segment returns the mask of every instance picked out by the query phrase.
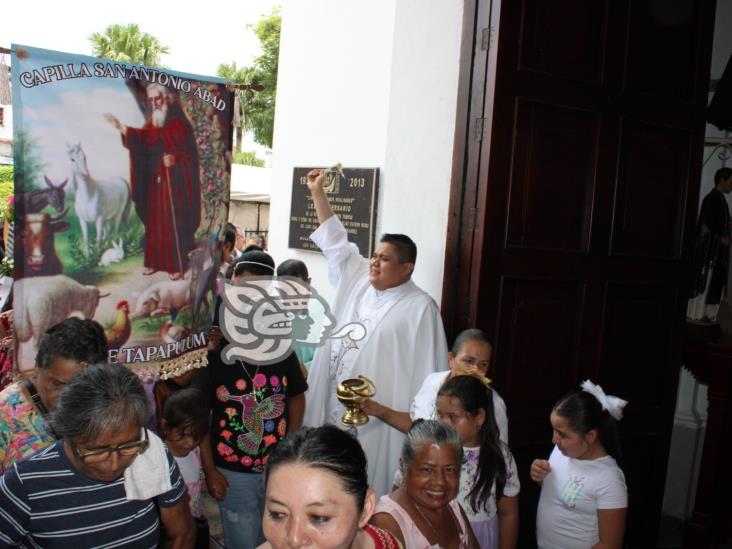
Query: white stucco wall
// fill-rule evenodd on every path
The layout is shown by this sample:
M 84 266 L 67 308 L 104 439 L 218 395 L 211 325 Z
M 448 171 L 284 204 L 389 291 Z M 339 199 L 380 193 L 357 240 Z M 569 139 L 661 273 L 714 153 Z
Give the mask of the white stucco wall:
M 287 249 L 293 167 L 314 165 L 329 166 L 341 161 L 346 166 L 381 168 L 376 232 L 401 232 L 412 236 L 419 248 L 415 281 L 439 302 L 442 289 L 443 265 L 458 80 L 458 70 L 463 4 L 462 0 L 378 0 L 370 3 L 335 0 L 284 0 L 282 12 L 283 17 L 272 167 L 272 182 L 270 251 L 278 262 L 294 256 L 308 263 L 315 286 L 327 297 L 332 296 L 322 255 Z
M 380 191 L 379 232 L 403 232 L 414 239 L 418 248 L 418 257 L 414 280 L 440 304 L 444 269 L 444 250 L 447 227 L 459 69 L 459 54 L 462 24 L 463 3 L 459 1 L 431 0 L 397 0 L 392 66 L 386 154 L 383 182 Z

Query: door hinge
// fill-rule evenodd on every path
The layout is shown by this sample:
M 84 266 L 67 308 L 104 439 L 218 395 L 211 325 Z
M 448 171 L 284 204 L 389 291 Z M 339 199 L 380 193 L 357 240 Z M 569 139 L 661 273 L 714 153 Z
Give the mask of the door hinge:
M 481 29 L 481 50 L 485 51 L 491 48 L 495 47 L 496 30 L 494 25 Z
M 481 141 L 487 137 L 488 126 L 488 122 L 486 118 L 475 118 L 474 135 L 474 140 L 477 142 Z
M 478 212 L 478 208 L 474 207 L 468 208 L 468 231 L 473 232 L 476 228 Z
M 481 50 L 485 51 L 489 49 L 491 41 L 491 29 L 488 27 L 482 29 L 481 34 Z

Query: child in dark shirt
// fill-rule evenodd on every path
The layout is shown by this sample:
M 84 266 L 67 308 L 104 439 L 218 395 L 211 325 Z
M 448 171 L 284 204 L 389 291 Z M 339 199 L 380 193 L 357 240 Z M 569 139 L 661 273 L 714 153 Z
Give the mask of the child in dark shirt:
M 197 373 L 196 384 L 204 390 L 211 410 L 210 438 L 201 445 L 203 464 L 210 493 L 219 501 L 226 547 L 255 547 L 264 542 L 261 525 L 264 508 L 264 488 L 263 473 L 271 450 L 289 432 L 299 429 L 304 415 L 306 383 L 295 354 L 291 353 L 275 364 L 258 365 L 239 360 L 230 365 L 222 361 L 221 352 L 228 343 L 222 336 L 215 349 L 208 353 L 208 366 Z M 234 269 L 234 281 L 251 276 L 270 276 L 274 274 L 274 260 L 262 250 L 243 253 Z M 217 314 L 213 325 L 218 325 L 219 298 L 216 308 Z

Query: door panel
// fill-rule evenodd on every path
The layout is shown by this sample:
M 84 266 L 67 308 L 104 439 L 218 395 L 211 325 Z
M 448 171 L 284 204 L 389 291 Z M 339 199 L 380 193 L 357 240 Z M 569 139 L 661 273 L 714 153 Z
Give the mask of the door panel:
M 516 145 L 514 151 L 508 222 L 508 247 L 520 247 L 585 252 L 589 250 L 591 220 L 597 158 L 599 127 L 599 113 L 565 108 L 519 99 L 516 104 Z
M 704 3 L 698 0 L 634 0 L 626 9 L 627 16 L 628 42 L 625 58 L 625 75 L 622 88 L 627 92 L 680 101 L 688 104 L 694 101 L 694 77 L 699 64 L 699 49 L 703 46 L 699 34 L 705 11 Z M 711 40 L 710 36 L 701 38 Z M 708 78 L 708 71 L 703 77 Z
M 656 543 L 680 362 L 690 238 L 696 216 L 715 3 L 702 0 L 565 0 L 561 2 L 477 0 L 467 3 L 453 177 L 442 311 L 450 338 L 466 327 L 481 327 L 494 338 L 493 383 L 508 405 L 510 439 L 522 482 L 520 547 L 532 547 L 538 491 L 527 477 L 530 460 L 549 455 L 551 431 L 548 418 L 553 403 L 587 377 L 630 402 L 620 428 L 631 501 L 626 546 L 650 548 Z M 480 49 L 481 37 L 493 26 L 494 48 Z M 477 118 L 489 120 L 488 132 L 475 132 Z
M 621 122 L 619 142 L 617 190 L 614 213 L 612 254 L 677 259 L 681 253 L 687 184 L 689 180 L 689 164 L 692 135 L 690 131 L 664 127 L 639 120 L 624 118 Z
M 664 379 L 669 376 L 668 365 L 676 358 L 673 353 L 680 335 L 674 324 L 668 321 L 678 309 L 677 288 L 644 284 L 609 283 L 605 298 L 606 310 L 603 323 L 601 361 L 596 373 L 605 385 L 605 389 L 621 396 L 634 405 L 629 410 L 660 410 L 668 401 Z
M 512 407 L 520 408 L 525 415 L 546 423 L 546 412 L 552 405 L 551 395 L 561 392 L 578 374 L 579 367 L 577 351 L 581 335 L 585 288 L 583 283 L 578 281 L 553 281 L 542 279 L 524 279 L 507 277 L 502 280 L 501 296 L 499 308 L 500 324 L 505 333 L 499 335 L 502 344 L 500 348 L 501 356 L 496 355 L 495 363 L 510 363 L 516 367 L 496 371 L 495 385 L 511 397 Z M 531 382 L 527 384 L 526 371 L 531 371 Z M 534 368 L 538 364 L 542 364 L 542 369 Z
M 605 2 L 589 2 L 585 0 L 573 0 L 564 2 L 564 9 L 557 9 L 554 3 L 543 0 L 525 0 L 521 16 L 519 70 L 535 72 L 578 81 L 597 84 L 602 81 L 605 52 L 606 16 L 607 6 Z M 557 39 L 566 27 L 565 16 L 570 11 L 577 30 L 569 35 L 562 35 L 562 39 Z

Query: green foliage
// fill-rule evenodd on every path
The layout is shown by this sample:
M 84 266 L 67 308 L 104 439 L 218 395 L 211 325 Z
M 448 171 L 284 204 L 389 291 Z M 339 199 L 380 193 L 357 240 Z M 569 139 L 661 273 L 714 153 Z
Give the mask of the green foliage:
M 11 257 L 4 257 L 0 263 L 0 276 L 13 277 L 14 273 L 14 259 Z
M 255 152 L 251 151 L 238 151 L 234 153 L 232 161 L 234 163 L 258 167 L 265 167 L 265 161 L 257 157 Z
M 135 258 L 142 256 L 144 252 L 144 226 L 135 215 L 131 217 L 128 227 L 115 235 L 108 235 L 98 248 L 96 244 L 96 234 L 94 228 L 90 225 L 89 244 L 90 250 L 89 257 L 85 256 L 82 236 L 78 219 L 72 211 L 68 213 L 65 219 L 70 225 L 69 229 L 55 235 L 55 251 L 64 264 L 64 272 L 82 282 L 88 284 L 97 284 L 102 277 L 112 273 L 124 272 L 118 270 L 128 261 L 135 263 L 140 262 Z M 125 257 L 121 262 L 104 267 L 99 267 L 99 262 L 104 252 L 121 238 Z
M 149 317 L 142 317 L 131 321 L 132 328 L 135 333 L 155 334 L 159 334 L 165 322 L 172 320 L 171 319 L 170 315 L 161 315 L 163 316 Z M 186 309 L 178 314 L 173 324 L 185 327 L 191 327 L 192 315 L 190 309 Z
M 0 185 L 7 183 L 13 183 L 14 171 L 12 165 L 0 165 Z
M 135 333 L 155 334 L 159 333 L 163 325 L 170 318 L 167 316 L 159 316 L 155 317 L 143 317 L 132 321 L 132 328 Z
M 264 86 L 264 90 L 255 94 L 247 94 L 244 103 L 244 108 L 247 115 L 245 123 L 247 129 L 252 129 L 255 141 L 263 146 L 272 147 L 276 93 L 281 25 L 281 17 L 277 8 L 274 9 L 271 15 L 259 21 L 253 28 L 260 41 L 263 53 L 255 59 L 249 76 L 250 84 L 258 84 Z
M 89 253 L 87 257 L 83 250 L 83 242 L 76 233 L 68 235 L 69 247 L 68 251 L 71 258 L 76 265 L 75 271 L 89 271 L 97 268 L 102 253 L 98 250 L 95 239 L 90 239 L 89 244 Z
M 123 249 L 126 257 L 130 257 L 144 254 L 144 242 L 145 234 L 144 225 L 141 223 L 133 223 L 123 236 Z
M 32 190 L 35 186 L 35 182 L 40 178 L 45 166 L 39 155 L 37 141 L 29 134 L 23 130 L 17 130 L 14 142 L 14 170 L 15 180 L 18 192 Z
M 13 182 L 14 172 L 12 166 L 0 166 L 0 217 L 5 218 L 8 211 L 8 200 L 10 196 L 13 196 L 14 192 L 14 180 Z
M 241 153 L 243 140 L 243 132 L 245 125 L 245 114 L 242 108 L 242 98 L 245 90 L 235 90 L 234 114 L 233 123 L 235 127 L 235 154 Z M 224 78 L 230 82 L 241 84 L 246 82 L 247 73 L 245 68 L 237 67 L 236 61 L 231 64 L 220 64 L 217 70 L 217 76 Z
M 246 130 L 252 130 L 256 142 L 267 147 L 272 148 L 280 37 L 281 21 L 279 9 L 275 8 L 270 15 L 263 18 L 255 25 L 247 26 L 256 34 L 260 41 L 262 54 L 256 58 L 251 66 L 237 69 L 235 62 L 230 65 L 220 64 L 217 74 L 234 82 L 252 85 L 260 85 L 265 88 L 261 91 L 256 93 L 242 90 L 237 90 L 242 112 L 240 117 Z
M 152 67 L 160 67 L 160 56 L 169 53 L 168 47 L 164 45 L 155 37 L 150 34 L 141 31 L 137 24 L 122 25 L 118 24 L 111 24 L 101 33 L 94 32 L 88 38 L 92 47 L 92 52 L 94 56 L 105 58 L 125 63 L 146 65 Z

